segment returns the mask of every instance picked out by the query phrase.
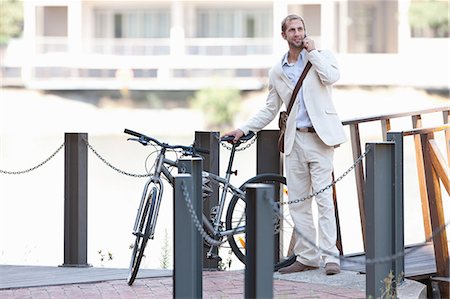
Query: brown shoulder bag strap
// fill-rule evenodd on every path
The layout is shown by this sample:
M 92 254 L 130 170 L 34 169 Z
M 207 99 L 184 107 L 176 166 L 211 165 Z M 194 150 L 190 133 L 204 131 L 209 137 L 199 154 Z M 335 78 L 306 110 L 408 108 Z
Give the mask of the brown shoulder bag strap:
M 294 89 L 287 109 L 287 114 L 289 115 L 295 101 L 295 99 L 298 93 L 307 74 L 312 65 L 309 61 L 308 61 L 297 83 Z

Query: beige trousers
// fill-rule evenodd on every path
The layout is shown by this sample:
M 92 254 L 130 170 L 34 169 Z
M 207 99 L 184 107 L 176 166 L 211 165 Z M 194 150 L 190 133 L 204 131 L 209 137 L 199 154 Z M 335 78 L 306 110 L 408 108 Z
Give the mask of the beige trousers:
M 296 230 L 300 231 L 302 235 L 296 234 L 296 242 L 294 248 L 294 252 L 297 256 L 297 260 L 303 264 L 311 266 L 319 266 L 322 258 L 325 264 L 330 262 L 339 263 L 339 252 L 336 246 L 337 233 L 334 208 L 332 196 L 332 187 L 314 197 L 318 208 L 318 241 L 316 238 L 317 234 L 312 211 L 312 198 L 298 203 L 290 204 L 289 208 Z M 320 190 L 329 185 L 332 181 L 334 148 L 326 145 L 322 141 L 315 133 L 300 132 L 296 130 L 296 137 L 293 149 L 290 154 L 285 157 L 287 183 L 289 200 L 291 201 L 308 196 L 312 193 Z M 306 241 L 305 238 L 320 248 L 332 253 L 321 252 L 315 247 Z

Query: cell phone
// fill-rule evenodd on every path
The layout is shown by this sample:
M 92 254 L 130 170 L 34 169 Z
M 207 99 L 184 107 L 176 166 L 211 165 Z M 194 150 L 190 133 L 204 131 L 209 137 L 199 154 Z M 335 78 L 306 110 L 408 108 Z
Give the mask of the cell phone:
M 306 47 L 304 45 L 304 40 L 307 36 L 306 33 L 302 41 L 302 47 Z

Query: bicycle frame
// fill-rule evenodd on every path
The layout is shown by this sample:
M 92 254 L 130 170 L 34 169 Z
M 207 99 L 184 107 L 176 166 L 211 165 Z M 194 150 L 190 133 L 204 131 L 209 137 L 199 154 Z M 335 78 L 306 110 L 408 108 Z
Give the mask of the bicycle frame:
M 151 216 L 151 230 L 148 238 L 153 240 L 160 206 L 164 189 L 163 183 L 160 176 L 164 176 L 173 188 L 174 182 L 174 177 L 171 173 L 168 167 L 178 167 L 178 162 L 166 158 L 166 148 L 161 148 L 155 162 L 155 169 L 154 173 L 145 184 L 142 196 L 134 226 L 134 233 L 136 233 L 138 229 L 139 221 L 144 205 L 145 200 L 148 195 L 149 186 L 152 184 L 157 187 L 158 193 L 155 208 Z M 217 211 L 212 223 L 204 213 L 202 215 L 202 220 L 204 228 L 211 234 L 220 238 L 229 236 L 237 233 L 241 233 L 245 231 L 245 227 L 241 226 L 231 230 L 220 231 L 221 218 L 224 211 L 226 200 L 227 190 L 231 190 L 232 193 L 240 197 L 245 197 L 245 193 L 231 184 L 230 183 L 232 165 L 236 149 L 236 145 L 233 145 L 227 169 L 225 179 L 217 175 L 207 172 L 208 176 L 213 180 L 223 185 L 223 190 L 222 190 Z M 214 246 L 212 246 L 210 252 L 211 251 Z
M 229 183 L 230 175 L 227 175 L 225 179 L 212 173 L 208 173 L 209 177 L 218 182 L 223 184 L 223 188 L 219 202 L 219 209 L 214 220 L 212 225 L 207 218 L 203 213 L 203 223 L 205 228 L 211 233 L 219 237 L 228 236 L 232 235 L 236 233 L 241 233 L 245 231 L 245 226 L 240 226 L 232 230 L 219 231 L 220 219 L 224 210 L 227 191 L 225 190 L 230 189 L 236 195 L 243 198 L 245 197 L 245 192 L 238 188 L 237 188 Z

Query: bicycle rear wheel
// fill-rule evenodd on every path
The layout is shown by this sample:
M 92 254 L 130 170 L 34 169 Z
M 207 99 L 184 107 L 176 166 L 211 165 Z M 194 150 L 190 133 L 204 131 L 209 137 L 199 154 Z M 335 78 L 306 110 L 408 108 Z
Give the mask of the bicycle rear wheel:
M 291 264 L 295 261 L 295 256 L 292 252 L 291 240 L 293 231 L 293 227 L 289 212 L 287 205 L 279 205 L 279 213 L 274 216 L 275 234 L 275 238 L 274 242 L 276 245 L 275 249 L 276 257 L 275 255 L 274 271 Z M 245 226 L 245 198 L 234 195 L 231 200 L 228 207 L 226 217 L 226 229 L 231 230 L 240 227 Z M 279 197 L 274 199 L 275 202 L 283 202 L 287 201 L 287 195 L 286 178 L 277 174 L 262 174 L 254 177 L 245 182 L 239 189 L 244 190 L 247 183 L 261 183 L 273 185 Z M 239 260 L 245 264 L 245 233 L 237 233 L 228 237 L 228 240 L 233 252 Z
M 130 286 L 132 285 L 137 275 L 142 259 L 144 255 L 145 248 L 150 235 L 151 229 L 151 221 L 156 202 L 157 194 L 157 188 L 153 187 L 148 195 L 144 204 L 144 208 L 140 218 L 139 223 L 138 230 L 133 233 L 136 237 L 132 250 L 132 255 L 129 268 L 129 275 L 127 281 Z

